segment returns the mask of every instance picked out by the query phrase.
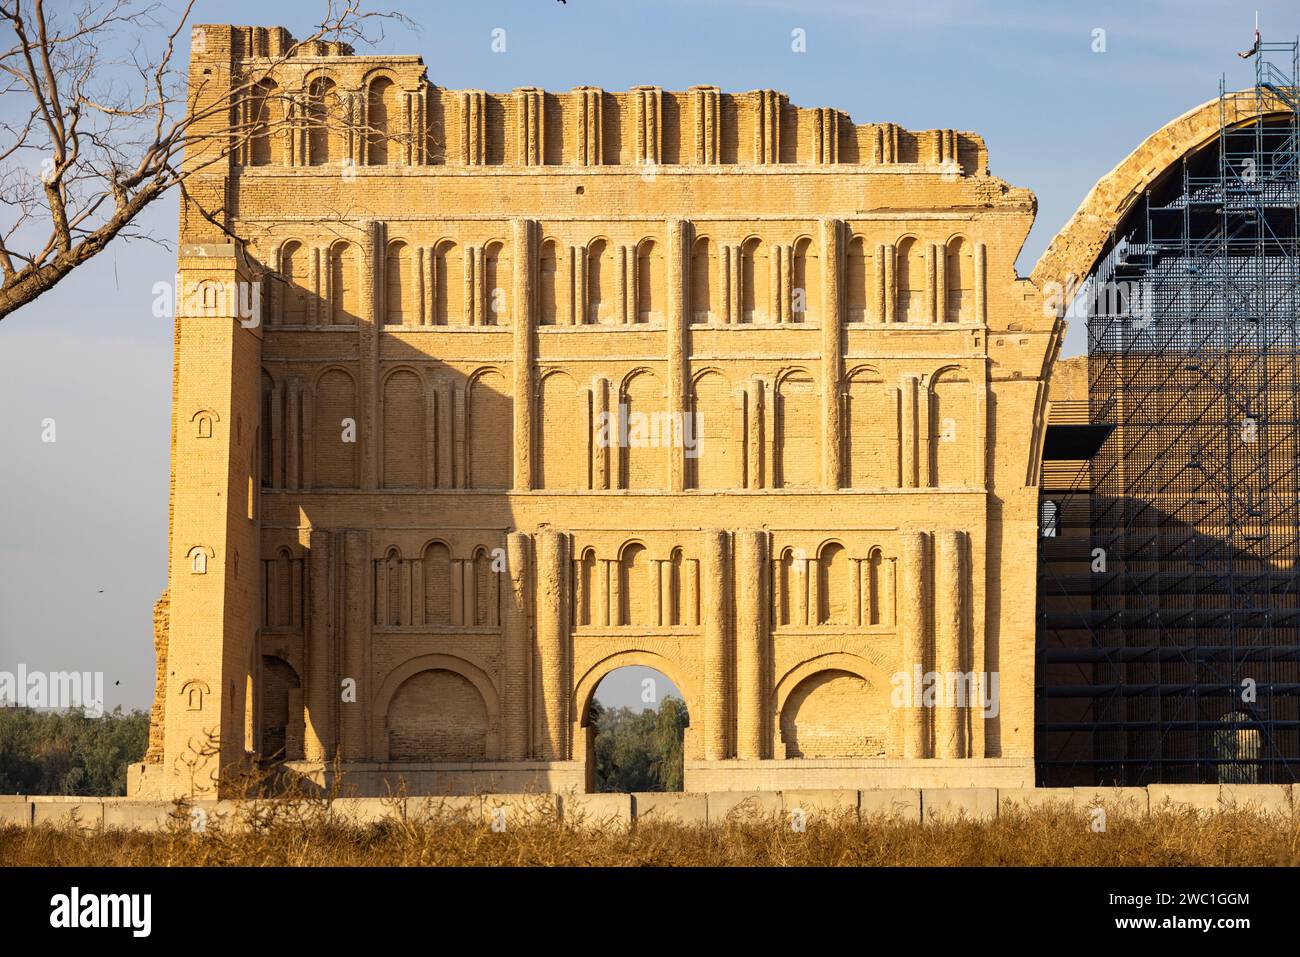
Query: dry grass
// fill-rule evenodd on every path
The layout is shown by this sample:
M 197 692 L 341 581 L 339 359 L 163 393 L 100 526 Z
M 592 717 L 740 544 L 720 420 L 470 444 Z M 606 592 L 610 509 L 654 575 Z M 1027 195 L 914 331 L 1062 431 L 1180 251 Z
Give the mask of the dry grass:
M 236 820 L 213 819 L 201 834 L 190 830 L 188 812 L 180 807 L 166 830 L 156 832 L 8 826 L 0 828 L 0 864 L 25 866 L 68 865 L 121 866 L 556 866 L 589 865 L 732 866 L 967 866 L 978 865 L 1183 866 L 1300 865 L 1300 818 L 1232 810 L 1209 814 L 1188 809 L 1163 811 L 1142 819 L 1113 815 L 1104 834 L 1091 831 L 1087 811 L 1057 808 L 1009 812 L 990 822 L 959 821 L 921 825 L 877 819 L 860 822 L 850 816 L 809 819 L 805 832 L 795 832 L 784 817 L 736 817 L 714 828 L 644 823 L 630 831 L 588 822 L 578 827 L 545 820 L 497 832 L 474 818 L 356 824 L 340 821 L 323 803 L 272 811 L 253 805 Z

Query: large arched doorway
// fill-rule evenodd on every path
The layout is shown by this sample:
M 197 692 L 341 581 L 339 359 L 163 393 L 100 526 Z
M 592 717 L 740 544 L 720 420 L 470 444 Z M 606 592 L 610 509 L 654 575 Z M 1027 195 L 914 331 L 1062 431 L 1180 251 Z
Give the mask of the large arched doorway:
M 499 703 L 490 678 L 480 669 L 456 655 L 432 654 L 411 659 L 391 672 L 378 690 L 372 730 L 376 758 L 381 762 L 424 763 L 491 761 L 499 758 Z
M 586 710 L 582 724 L 587 730 L 587 790 L 595 792 L 682 791 L 684 782 L 685 738 L 689 717 L 685 697 L 675 682 L 659 670 L 643 665 L 625 665 L 608 670 L 587 696 Z
M 394 695 L 388 709 L 387 722 L 389 760 L 396 762 L 432 762 L 484 760 L 487 756 L 488 716 L 485 702 L 473 684 L 461 674 L 447 669 L 428 669 L 420 672 L 405 680 Z
M 880 758 L 892 753 L 889 730 L 891 717 L 888 683 L 877 667 L 858 656 L 833 654 L 810 660 L 795 668 L 778 682 L 774 700 L 779 732 L 776 757 L 786 759 L 854 758 Z

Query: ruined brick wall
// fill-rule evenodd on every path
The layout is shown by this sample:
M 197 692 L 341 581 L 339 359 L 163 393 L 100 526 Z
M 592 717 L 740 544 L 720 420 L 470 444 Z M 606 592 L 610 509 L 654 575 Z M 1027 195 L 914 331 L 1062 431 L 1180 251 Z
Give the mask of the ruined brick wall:
M 144 760 L 147 764 L 158 764 L 162 762 L 164 749 L 164 722 L 163 713 L 167 684 L 169 596 L 165 590 L 153 606 L 153 635 L 156 663 L 154 700 L 151 707 L 148 745 Z

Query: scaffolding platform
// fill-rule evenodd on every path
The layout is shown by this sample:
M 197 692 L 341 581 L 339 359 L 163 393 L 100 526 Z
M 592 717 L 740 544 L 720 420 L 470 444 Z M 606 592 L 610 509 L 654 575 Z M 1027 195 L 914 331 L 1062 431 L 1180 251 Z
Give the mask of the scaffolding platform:
M 1300 227 L 1300 43 L 1261 44 L 1253 89 L 1229 93 L 1221 82 L 1218 139 L 1172 168 L 1132 204 L 1081 291 L 1087 311 L 1089 425 L 1109 432 L 1072 487 L 1051 492 L 1051 528 L 1040 537 L 1036 747 L 1039 785 L 1142 785 L 1159 782 L 1292 783 L 1300 776 Z M 1254 98 L 1248 122 L 1229 124 L 1236 98 Z

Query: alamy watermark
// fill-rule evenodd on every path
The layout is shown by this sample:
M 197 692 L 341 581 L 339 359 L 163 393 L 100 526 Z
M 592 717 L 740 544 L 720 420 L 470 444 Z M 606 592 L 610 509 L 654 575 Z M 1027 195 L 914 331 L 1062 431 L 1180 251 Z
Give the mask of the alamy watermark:
M 50 927 L 58 929 L 72 929 L 85 928 L 130 929 L 134 938 L 150 937 L 152 900 L 150 893 L 83 893 L 78 886 L 72 886 L 67 894 L 55 894 L 50 900 Z
M 63 710 L 79 708 L 89 717 L 98 718 L 104 715 L 104 676 L 102 672 L 57 672 L 29 671 L 25 664 L 18 664 L 16 672 L 0 671 L 0 706 L 27 708 L 43 710 Z
M 153 296 L 152 313 L 156 318 L 225 317 L 238 318 L 243 328 L 256 328 L 261 324 L 263 297 L 261 282 L 206 280 L 183 283 L 178 274 L 174 283 L 158 282 L 152 288 Z
M 999 710 L 999 676 L 998 672 L 954 671 L 943 672 L 925 671 L 917 664 L 911 671 L 896 672 L 891 678 L 891 704 L 896 708 L 938 708 L 969 707 L 981 709 L 987 718 L 997 717 Z
M 1065 283 L 1051 281 L 1044 285 L 1043 313 L 1045 317 L 1086 320 L 1094 316 L 1108 316 L 1131 319 L 1139 328 L 1151 324 L 1153 314 L 1152 305 L 1153 292 L 1150 282 L 1143 280 L 1098 282 L 1091 278 L 1081 283 L 1072 275 L 1067 277 Z
M 702 412 L 630 412 L 627 405 L 621 403 L 617 412 L 601 411 L 597 417 L 597 443 L 600 448 L 618 447 L 623 448 L 684 448 L 685 458 L 698 458 L 702 453 Z

